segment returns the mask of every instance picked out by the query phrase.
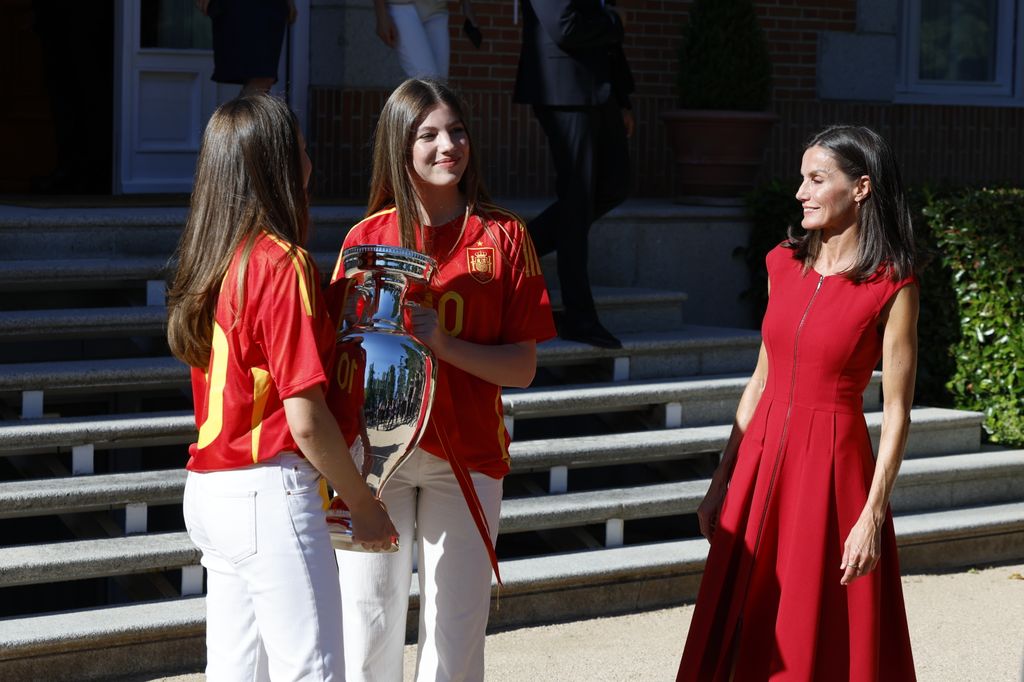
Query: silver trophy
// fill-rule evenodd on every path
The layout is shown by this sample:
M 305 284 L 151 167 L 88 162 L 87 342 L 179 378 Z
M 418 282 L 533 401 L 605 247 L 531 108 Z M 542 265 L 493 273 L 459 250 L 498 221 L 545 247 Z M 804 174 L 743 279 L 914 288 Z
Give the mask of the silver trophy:
M 357 468 L 371 491 L 378 497 L 387 481 L 416 448 L 425 429 L 432 406 L 436 377 L 436 365 L 432 351 L 405 327 L 404 316 L 408 294 L 425 288 L 437 267 L 434 260 L 413 250 L 384 245 L 363 245 L 345 249 L 342 255 L 345 276 L 354 281 L 349 294 L 356 297 L 355 310 L 338 336 L 336 373 L 328 391 L 328 400 L 351 444 L 350 450 Z M 366 551 L 353 537 L 351 514 L 341 499 L 335 496 L 326 512 L 333 547 L 338 549 Z M 388 551 L 397 551 L 397 542 Z

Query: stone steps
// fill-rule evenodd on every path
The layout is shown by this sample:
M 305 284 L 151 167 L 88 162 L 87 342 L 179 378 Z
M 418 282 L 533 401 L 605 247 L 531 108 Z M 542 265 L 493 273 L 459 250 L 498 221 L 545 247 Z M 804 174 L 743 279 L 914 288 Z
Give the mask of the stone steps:
M 683 292 L 638 288 L 594 286 L 593 292 L 599 315 L 603 325 L 610 330 L 619 334 L 639 331 L 667 331 L 678 329 L 683 322 L 683 305 L 689 297 Z M 564 308 L 562 303 L 560 290 L 551 288 L 549 293 L 555 317 L 559 320 Z M 556 284 L 558 280 L 549 280 L 552 284 Z
M 492 608 L 489 628 L 497 629 L 537 622 L 590 617 L 640 609 L 659 608 L 694 599 L 709 545 L 701 538 L 523 558 L 501 562 L 504 586 L 500 594 L 500 608 Z M 198 665 L 204 654 L 201 641 L 205 618 L 202 598 L 184 598 L 89 610 L 0 620 L 0 678 L 21 679 L 30 670 L 35 679 L 85 679 L 104 669 L 96 657 L 99 650 L 108 661 L 139 657 L 140 652 L 154 654 L 173 647 L 187 664 Z M 986 563 L 1024 552 L 1024 502 L 896 516 L 896 528 L 902 568 L 908 571 L 924 559 L 930 567 L 952 568 Z M 410 623 L 416 623 L 419 599 L 416 581 L 412 581 Z M 69 670 L 66 661 L 76 661 L 76 668 Z
M 168 533 L 149 533 L 110 538 L 17 546 L 0 548 L 0 588 L 34 584 L 39 584 L 174 569 L 198 564 L 201 554 L 184 532 Z
M 1024 450 L 989 449 L 974 453 L 932 456 L 905 460 L 892 501 L 894 512 L 907 513 L 1017 501 L 1024 489 Z M 16 481 L 0 483 L 0 518 L 48 515 L 121 508 L 131 504 L 164 505 L 181 503 L 185 476 L 184 469 L 164 470 Z M 584 524 L 602 523 L 612 518 L 635 518 L 692 513 L 707 487 L 707 480 L 693 480 L 617 490 L 606 490 L 506 499 L 503 505 L 501 532 L 516 532 L 566 526 L 566 519 Z
M 565 438 L 523 440 L 512 443 L 511 450 L 513 472 L 549 470 L 556 467 L 574 468 L 617 465 L 635 462 L 683 458 L 719 451 L 725 444 L 731 427 L 724 425 L 704 426 Z M 194 417 L 189 411 L 97 417 L 47 418 L 0 422 L 0 454 L 29 454 L 63 448 L 87 447 L 96 450 L 190 442 L 195 436 Z M 907 457 L 969 452 L 980 447 L 979 428 L 983 414 L 937 408 L 915 408 L 911 415 L 912 423 L 907 445 Z M 876 444 L 881 424 L 881 412 L 873 412 L 866 415 L 869 431 Z
M 117 208 L 64 208 L 11 210 L 0 211 L 0 238 L 6 247 L 1 261 L 40 261 L 39 254 L 46 254 L 47 259 L 74 260 L 106 260 L 126 258 L 170 258 L 174 252 L 188 213 L 186 207 Z M 336 254 L 348 229 L 363 217 L 363 210 L 355 206 L 322 206 L 311 208 L 311 239 L 309 251 Z
M 107 338 L 162 336 L 165 332 L 167 311 L 163 306 L 150 305 L 133 307 L 128 306 L 105 308 L 83 308 L 5 311 L 0 316 L 0 341 L 29 341 L 54 339 Z
M 47 614 L 0 620 L 0 680 L 46 680 L 50 682 L 111 679 L 111 677 L 160 671 L 201 668 L 205 655 L 205 600 L 201 596 L 86 610 Z
M 506 418 L 548 418 L 581 413 L 592 414 L 644 410 L 657 405 L 663 409 L 666 426 L 671 427 L 730 423 L 735 413 L 737 403 L 749 380 L 749 373 L 712 376 L 700 376 L 671 379 L 621 381 L 608 384 L 581 384 L 531 389 L 502 391 Z M 875 372 L 863 396 L 865 410 L 880 409 L 881 372 Z
M 4 310 L 0 320 L 0 341 L 12 341 L 90 337 L 109 337 L 162 336 L 166 332 L 166 312 L 162 280 L 145 280 L 158 285 L 147 290 L 147 306 L 85 307 L 63 308 L 51 307 L 27 310 Z M 620 332 L 655 331 L 663 332 L 677 329 L 681 323 L 681 305 L 686 299 L 685 293 L 595 286 L 595 301 L 602 318 Z M 67 286 L 75 289 L 117 286 L 122 280 L 105 280 L 88 268 L 69 268 Z M 7 267 L 24 268 L 21 261 L 13 261 Z M 561 311 L 560 299 L 556 297 L 555 311 Z M 113 273 L 111 277 L 119 277 L 130 273 Z M 6 289 L 0 276 L 0 292 Z M 83 288 L 83 279 L 93 284 Z M 24 284 L 26 280 L 18 278 L 17 283 Z
M 136 391 L 157 390 L 187 386 L 190 380 L 188 367 L 174 357 L 144 357 L 97 360 L 79 360 L 29 363 L 13 363 L 0 365 L 0 392 L 24 392 L 73 393 L 107 391 Z
M 77 258 L 42 259 L 36 260 L 0 260 L 0 291 L 47 290 L 58 290 L 83 287 L 93 289 L 121 288 L 136 283 L 157 280 L 163 281 L 169 275 L 168 258 L 159 256 L 145 257 Z
M 74 513 L 123 508 L 128 505 L 154 505 L 181 504 L 186 474 L 183 468 L 167 470 L 145 471 L 12 481 L 0 483 L 0 518 L 11 518 Z
M 174 569 L 198 564 L 200 554 L 184 532 L 134 535 L 125 537 L 8 547 L 0 549 L 0 588 Z M 502 511 L 501 533 L 512 533 L 571 527 L 695 513 L 708 485 L 707 480 L 674 483 L 506 500 Z M 925 548 L 936 543 L 973 541 L 982 538 L 1024 533 L 1024 503 L 1015 502 L 897 514 L 897 527 L 901 545 Z M 951 557 L 940 557 L 943 567 L 957 565 Z M 1024 464 L 1024 455 L 1017 451 L 1018 476 Z M 621 532 L 611 546 L 622 546 Z M 893 502 L 901 497 L 898 487 Z
M 144 286 L 148 282 L 165 282 L 173 273 L 173 265 L 166 256 L 138 257 L 85 258 L 67 258 L 28 260 L 0 260 L 0 291 L 57 291 L 71 289 L 121 289 Z M 650 318 L 631 328 L 644 329 L 672 329 L 679 324 L 680 307 L 688 298 L 683 292 L 627 287 L 610 287 L 594 286 L 595 302 L 604 311 L 630 311 L 638 319 L 642 316 Z M 313 252 L 314 261 L 325 279 L 329 279 L 338 258 L 338 252 Z M 553 309 L 559 312 L 563 309 L 560 291 L 553 288 L 549 291 Z
M 597 348 L 586 344 L 555 339 L 540 344 L 537 351 L 538 365 L 546 367 L 588 364 L 602 367 L 606 375 L 616 380 L 700 374 L 721 374 L 752 371 L 760 341 L 757 332 L 693 326 L 682 326 L 672 331 L 635 332 L 622 335 L 623 348 L 614 350 Z M 22 392 L 23 416 L 41 416 L 44 411 L 43 401 L 46 393 L 79 392 L 83 390 L 128 391 L 156 390 L 183 387 L 189 380 L 187 367 L 170 357 L 157 357 L 15 363 L 0 364 L 0 392 Z M 33 316 L 17 313 L 5 313 L 0 318 L 0 338 L 5 324 L 12 334 L 27 333 L 28 327 L 17 325 Z M 59 330 L 43 325 L 43 334 L 55 334 L 64 338 L 80 338 L 86 329 L 67 327 Z M 135 308 L 136 320 L 143 327 L 158 323 L 154 311 L 163 309 Z M 82 321 L 86 316 L 76 311 L 65 311 L 71 313 L 67 319 Z M 112 319 L 104 318 L 103 326 L 116 325 L 119 318 L 113 314 Z M 98 324 L 101 317 L 91 318 Z
M 605 435 L 575 437 L 566 439 L 544 439 L 521 441 L 512 445 L 512 467 L 515 472 L 540 471 L 559 466 L 573 468 L 604 466 L 673 459 L 720 451 L 727 441 L 731 427 L 726 425 L 708 426 Z M 979 428 L 983 414 L 937 408 L 914 408 L 911 415 L 912 422 L 906 452 L 907 458 L 975 451 L 980 447 Z M 876 445 L 881 426 L 881 411 L 865 414 L 869 432 Z
M 1024 500 L 1024 450 L 986 447 L 979 451 L 924 458 L 906 459 L 902 465 L 891 505 L 895 513 L 905 513 L 969 507 L 986 504 L 1007 503 Z
M 527 558 L 503 563 L 502 572 L 505 585 L 501 592 L 501 608 L 492 611 L 490 626 L 494 628 L 510 627 L 532 621 L 542 612 L 547 621 L 588 617 L 604 614 L 680 604 L 695 598 L 708 546 L 703 539 L 684 540 Z M 896 521 L 897 542 L 900 548 L 901 566 L 904 571 L 948 569 L 990 563 L 1024 555 L 1024 502 L 897 516 Z M 985 543 L 970 544 L 971 538 L 984 538 Z

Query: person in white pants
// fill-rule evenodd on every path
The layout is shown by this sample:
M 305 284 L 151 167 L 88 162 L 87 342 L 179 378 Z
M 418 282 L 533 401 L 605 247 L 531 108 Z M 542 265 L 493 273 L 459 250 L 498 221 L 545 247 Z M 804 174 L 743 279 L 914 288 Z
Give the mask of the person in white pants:
M 374 0 L 376 18 L 377 34 L 385 44 L 397 51 L 400 64 L 406 76 L 444 80 L 448 78 L 450 57 L 450 43 L 448 27 L 449 14 L 446 0 Z M 462 12 L 473 25 L 477 25 L 470 0 L 461 0 Z
M 269 461 L 237 470 L 189 473 L 186 484 L 183 509 L 190 538 L 203 552 L 201 563 L 207 569 L 207 678 L 213 680 L 342 679 L 343 649 L 333 644 L 341 638 L 340 596 L 330 540 L 322 531 L 323 513 L 318 471 L 306 460 L 292 453 L 282 453 Z
M 327 407 L 324 392 L 334 350 L 335 328 L 323 303 L 316 266 L 303 248 L 309 228 L 307 185 L 312 168 L 294 115 L 283 101 L 261 94 L 239 97 L 218 107 L 207 126 L 199 154 L 190 213 L 176 253 L 178 265 L 168 296 L 168 341 L 174 355 L 190 366 L 198 437 L 191 447 L 183 508 L 188 535 L 202 551 L 207 573 L 207 678 L 210 682 L 269 680 L 327 681 L 344 679 L 344 658 L 337 570 L 324 514 L 321 475 L 346 498 L 358 529 L 356 539 L 369 548 L 389 548 L 396 532 L 383 507 L 359 477 L 336 420 Z
M 370 590 L 360 589 L 357 598 L 343 599 L 343 621 L 362 625 L 345 629 L 348 680 L 402 680 L 410 579 L 416 563 L 420 598 L 417 676 L 419 680 L 480 680 L 484 664 L 484 643 L 490 603 L 491 567 L 461 491 L 448 462 L 418 448 L 386 484 L 382 497 L 402 539 L 397 553 L 385 555 L 338 551 L 341 582 L 348 596 L 359 586 L 371 586 Z M 502 481 L 474 471 L 472 478 L 495 543 L 502 496 Z
M 411 331 L 434 352 L 437 374 L 432 410 L 418 447 L 380 492 L 401 534 L 398 553 L 373 555 L 338 551 L 347 677 L 349 681 L 402 682 L 403 650 L 414 550 L 420 589 L 417 678 L 424 682 L 483 679 L 485 638 L 490 602 L 490 578 L 501 505 L 502 479 L 509 469 L 509 439 L 502 412 L 501 386 L 529 386 L 536 371 L 536 343 L 555 335 L 550 306 L 539 262 L 525 227 L 515 215 L 487 203 L 471 146 L 464 106 L 451 90 L 436 81 L 409 79 L 393 92 L 382 110 L 375 135 L 374 164 L 368 217 L 349 230 L 343 249 L 362 244 L 384 244 L 416 249 L 434 258 L 438 266 L 426 290 L 412 294 Z M 359 434 L 360 424 L 350 419 L 342 428 L 348 439 Z M 338 266 L 332 279 L 338 283 L 345 271 Z

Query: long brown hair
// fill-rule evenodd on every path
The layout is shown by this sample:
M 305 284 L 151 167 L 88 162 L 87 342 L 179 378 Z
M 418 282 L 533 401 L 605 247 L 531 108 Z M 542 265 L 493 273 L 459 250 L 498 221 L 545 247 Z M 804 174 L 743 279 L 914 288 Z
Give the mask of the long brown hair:
M 467 166 L 458 186 L 466 200 L 470 214 L 475 213 L 480 201 L 490 201 L 480 175 L 476 152 L 468 126 L 467 107 L 453 90 L 438 81 L 427 79 L 408 79 L 394 90 L 384 105 L 374 133 L 373 164 L 367 217 L 391 205 L 396 206 L 401 247 L 416 249 L 416 226 L 418 222 L 417 197 L 410 173 L 412 165 L 411 153 L 415 132 L 432 109 L 439 105 L 447 105 L 465 126 L 470 151 Z
M 258 234 L 265 231 L 294 246 L 305 244 L 309 227 L 308 197 L 303 182 L 299 127 L 296 118 L 284 102 L 267 94 L 240 97 L 219 106 L 206 126 L 199 154 L 188 218 L 176 251 L 177 267 L 168 295 L 168 339 L 172 354 L 193 367 L 206 368 L 210 358 L 215 310 L 226 272 L 239 246 L 244 244 L 236 289 L 236 321 L 243 302 L 245 267 Z
M 860 126 L 833 125 L 817 133 L 805 144 L 805 151 L 816 146 L 824 148 L 835 160 L 840 170 L 851 180 L 867 175 L 871 183 L 871 190 L 858 211 L 858 259 L 845 276 L 853 281 L 862 282 L 874 277 L 882 265 L 891 279 L 898 281 L 913 273 L 917 261 L 911 215 L 895 155 L 885 139 L 869 128 Z M 803 261 L 805 270 L 812 267 L 820 252 L 822 236 L 818 229 L 798 236 L 791 226 L 788 246 L 795 249 L 795 257 Z

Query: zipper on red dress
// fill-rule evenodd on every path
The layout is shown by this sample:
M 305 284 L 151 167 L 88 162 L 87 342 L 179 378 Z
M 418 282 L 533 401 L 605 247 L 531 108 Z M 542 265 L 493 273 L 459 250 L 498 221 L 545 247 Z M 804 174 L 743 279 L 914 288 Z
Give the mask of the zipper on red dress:
M 808 316 L 824 281 L 824 275 L 820 275 L 814 291 L 805 308 L 797 328 L 794 340 L 791 382 L 786 413 L 778 450 L 769 481 L 767 492 L 759 523 L 751 560 L 752 564 L 756 559 L 762 537 L 764 524 L 774 487 L 788 432 L 788 428 L 792 410 L 795 387 L 799 343 L 801 334 Z M 742 609 L 730 644 L 731 665 L 735 667 L 735 649 L 739 641 L 739 634 L 743 626 Z M 752 572 L 747 577 L 743 595 L 743 601 L 745 603 L 749 588 Z
M 780 439 L 778 452 L 774 463 L 759 524 L 752 557 L 756 559 L 760 543 L 765 519 L 772 494 L 778 469 L 782 458 L 787 436 L 792 410 L 797 370 L 799 341 L 807 318 L 824 281 L 824 275 L 819 275 L 819 279 L 814 291 L 806 306 L 797 328 L 794 340 L 790 389 L 787 404 L 787 410 Z

